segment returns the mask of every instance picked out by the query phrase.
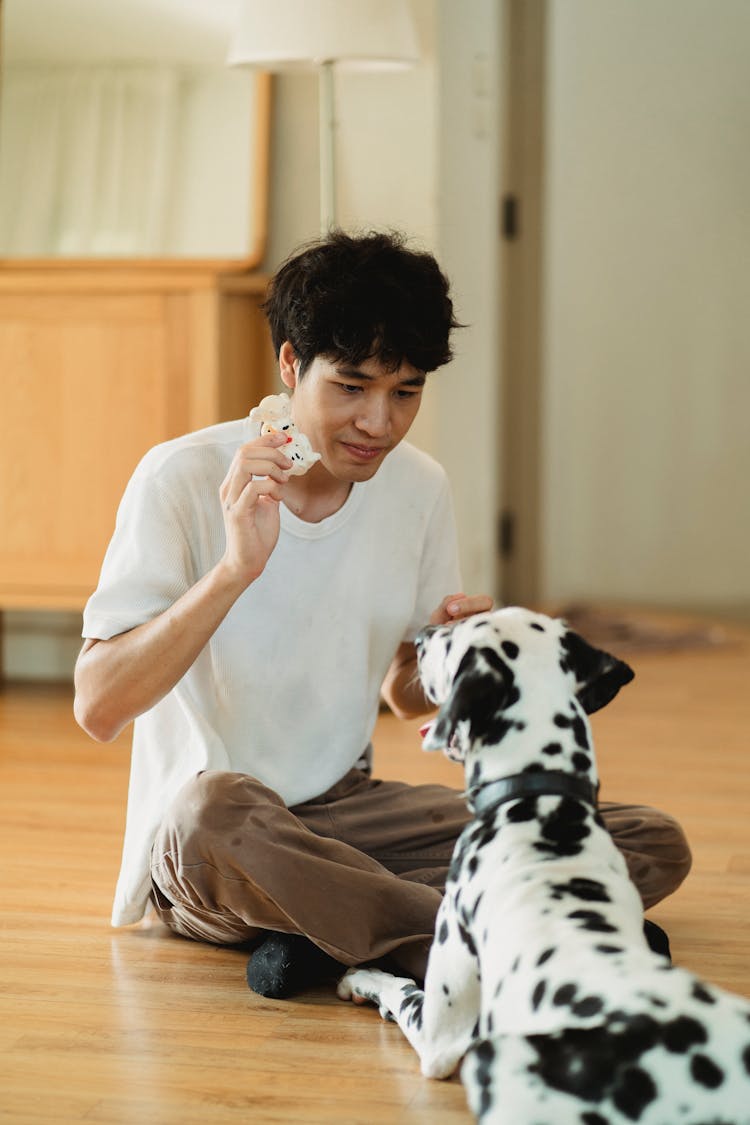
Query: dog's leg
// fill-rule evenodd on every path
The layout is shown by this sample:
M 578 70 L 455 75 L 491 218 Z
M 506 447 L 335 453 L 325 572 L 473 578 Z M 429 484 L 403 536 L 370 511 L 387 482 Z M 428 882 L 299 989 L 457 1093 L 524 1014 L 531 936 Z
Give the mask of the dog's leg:
M 430 951 L 424 990 L 419 989 L 413 981 L 373 969 L 353 969 L 348 971 L 339 983 L 338 994 L 343 1000 L 358 997 L 375 1003 L 384 1019 L 393 1018 L 418 1054 L 423 1075 L 433 1078 L 447 1078 L 453 1073 L 475 1036 L 479 1009 L 479 982 L 476 958 L 465 943 L 459 939 L 456 927 L 449 924 L 452 905 L 447 897 L 441 905 L 436 924 L 437 937 Z

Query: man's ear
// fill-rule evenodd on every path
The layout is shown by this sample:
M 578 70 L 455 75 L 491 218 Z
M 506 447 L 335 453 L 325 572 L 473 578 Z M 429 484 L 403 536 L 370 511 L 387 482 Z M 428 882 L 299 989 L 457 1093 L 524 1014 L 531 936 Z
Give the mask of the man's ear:
M 510 702 L 512 687 L 503 673 L 501 661 L 494 659 L 489 664 L 483 655 L 496 655 L 485 649 L 469 649 L 462 658 L 448 696 L 441 706 L 437 716 L 422 744 L 424 750 L 450 749 L 450 758 L 462 761 L 471 741 L 486 732 L 488 721 L 496 722 L 499 714 Z
M 283 342 L 279 351 L 279 365 L 280 375 L 283 382 L 289 389 L 293 390 L 296 388 L 298 380 L 299 362 L 298 358 L 290 341 L 287 340 Z
M 604 707 L 618 694 L 619 690 L 634 678 L 634 672 L 626 663 L 610 654 L 591 645 L 577 634 L 570 630 L 561 638 L 568 662 L 577 680 L 576 696 L 587 714 L 591 714 Z

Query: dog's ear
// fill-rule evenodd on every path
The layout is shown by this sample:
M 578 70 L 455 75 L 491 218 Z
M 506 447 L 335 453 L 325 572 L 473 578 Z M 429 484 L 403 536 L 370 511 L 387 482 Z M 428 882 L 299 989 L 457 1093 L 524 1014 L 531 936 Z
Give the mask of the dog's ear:
M 496 723 L 500 713 L 511 701 L 515 693 L 512 674 L 493 650 L 486 648 L 470 648 L 464 655 L 459 665 L 448 696 L 441 706 L 437 716 L 422 744 L 424 750 L 450 750 L 450 757 L 456 760 L 463 760 L 469 744 L 476 738 L 486 735 L 491 724 Z
M 634 678 L 634 673 L 627 663 L 591 645 L 576 633 L 569 630 L 564 634 L 562 641 L 567 660 L 578 682 L 577 697 L 587 714 L 591 714 L 604 707 L 618 694 L 619 690 Z

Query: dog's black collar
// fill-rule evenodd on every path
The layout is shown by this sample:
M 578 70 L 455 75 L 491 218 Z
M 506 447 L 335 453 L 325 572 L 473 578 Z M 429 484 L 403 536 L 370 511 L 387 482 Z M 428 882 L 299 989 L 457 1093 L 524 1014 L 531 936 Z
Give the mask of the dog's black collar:
M 485 816 L 507 801 L 533 796 L 552 795 L 566 796 L 583 801 L 596 809 L 598 797 L 598 785 L 593 785 L 588 779 L 576 777 L 562 771 L 541 770 L 532 772 L 514 775 L 500 779 L 469 791 L 468 796 L 470 807 L 476 816 Z

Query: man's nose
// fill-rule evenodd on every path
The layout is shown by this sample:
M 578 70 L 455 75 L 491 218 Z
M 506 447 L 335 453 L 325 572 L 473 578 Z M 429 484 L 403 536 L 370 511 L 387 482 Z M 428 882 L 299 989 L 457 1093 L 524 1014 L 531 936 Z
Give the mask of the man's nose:
M 387 400 L 372 396 L 364 403 L 357 419 L 357 427 L 372 436 L 385 436 L 390 430 L 390 407 Z

